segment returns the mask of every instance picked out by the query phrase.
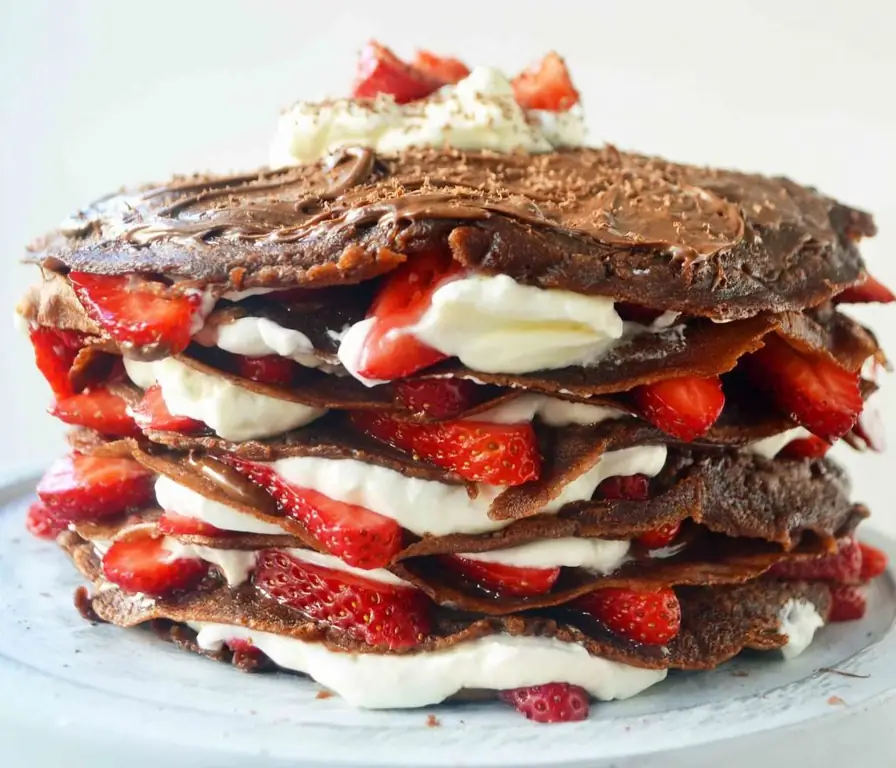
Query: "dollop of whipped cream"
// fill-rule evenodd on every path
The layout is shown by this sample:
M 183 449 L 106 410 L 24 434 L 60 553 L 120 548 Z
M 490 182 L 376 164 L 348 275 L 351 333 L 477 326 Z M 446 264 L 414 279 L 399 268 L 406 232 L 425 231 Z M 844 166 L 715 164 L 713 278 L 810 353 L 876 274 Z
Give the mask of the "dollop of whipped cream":
M 582 146 L 585 135 L 584 116 L 579 108 L 563 112 L 525 110 L 516 103 L 510 81 L 497 69 L 479 66 L 457 84 L 443 87 L 427 98 L 401 105 L 386 94 L 371 100 L 343 99 L 320 102 L 298 102 L 282 114 L 271 149 L 270 162 L 275 167 L 314 162 L 345 146 L 362 146 L 387 154 L 411 147 L 450 147 L 463 150 L 486 149 L 504 153 L 515 151 L 541 153 L 565 146 Z

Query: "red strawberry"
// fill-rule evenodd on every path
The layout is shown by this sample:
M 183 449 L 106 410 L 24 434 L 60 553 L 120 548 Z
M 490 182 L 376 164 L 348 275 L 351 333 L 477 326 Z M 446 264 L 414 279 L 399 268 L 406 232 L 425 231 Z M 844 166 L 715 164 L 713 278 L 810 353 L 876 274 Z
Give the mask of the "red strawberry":
M 103 573 L 108 580 L 127 592 L 142 593 L 152 596 L 163 596 L 177 590 L 188 588 L 200 580 L 208 571 L 208 564 L 199 558 L 182 558 L 172 559 L 171 553 L 164 546 L 164 539 L 143 531 L 115 541 L 103 557 Z
M 120 513 L 128 509 L 145 505 L 153 500 L 153 474 L 130 458 L 104 458 L 81 455 L 74 455 L 57 460 L 38 483 L 37 493 L 42 502 L 61 517 L 68 520 L 91 520 Z
M 459 275 L 462 269 L 448 251 L 434 251 L 412 257 L 388 275 L 380 287 L 368 312 L 368 318 L 374 318 L 358 366 L 359 373 L 366 378 L 386 380 L 402 378 L 445 359 L 446 355 L 430 347 L 405 331 L 421 318 L 429 306 L 433 293 L 445 282 Z
M 30 505 L 26 515 L 26 529 L 37 537 L 52 540 L 60 533 L 68 528 L 68 521 L 61 518 L 52 510 L 39 501 Z
M 589 697 L 587 692 L 580 687 L 563 683 L 545 684 L 503 691 L 499 693 L 500 699 L 513 706 L 527 718 L 539 723 L 572 722 L 587 719 L 589 712 Z
M 373 98 L 380 94 L 389 94 L 399 103 L 405 103 L 426 97 L 443 85 L 440 80 L 402 61 L 388 48 L 374 41 L 369 41 L 362 50 L 357 66 L 356 79 L 351 96 L 357 98 Z
M 626 302 L 620 302 L 615 305 L 615 309 L 620 316 L 624 321 L 635 322 L 644 325 L 650 325 L 659 317 L 663 314 L 662 310 L 657 310 L 639 305 Z
M 377 439 L 420 457 L 438 466 L 455 472 L 466 480 L 497 485 L 519 485 L 539 478 L 541 459 L 535 433 L 531 424 L 518 424 L 508 425 L 469 421 L 442 422 L 431 424 L 415 424 L 396 420 L 384 415 L 356 412 L 351 417 L 355 426 Z
M 866 275 L 865 281 L 861 284 L 847 289 L 836 296 L 833 300 L 835 304 L 848 303 L 892 303 L 896 298 L 891 290 L 870 275 Z
M 544 594 L 550 591 L 560 574 L 560 567 L 548 568 L 518 567 L 466 558 L 459 555 L 446 555 L 440 560 L 447 568 L 463 576 L 484 588 L 499 595 L 524 597 Z
M 80 349 L 84 346 L 86 335 L 79 332 L 42 327 L 35 327 L 28 332 L 34 349 L 36 365 L 50 385 L 56 398 L 65 398 L 75 394 L 72 384 L 69 378 L 69 373 Z
M 860 574 L 860 581 L 867 582 L 883 574 L 886 570 L 888 563 L 888 556 L 881 550 L 875 547 L 865 543 L 859 543 L 859 547 L 862 555 L 862 564 Z
M 200 294 L 184 295 L 173 294 L 164 284 L 135 280 L 130 276 L 99 275 L 80 272 L 70 272 L 69 278 L 77 296 L 87 313 L 116 341 L 139 348 L 159 346 L 168 354 L 178 354 L 189 344 L 195 316 L 201 309 L 202 302 Z
M 469 68 L 456 58 L 438 56 L 428 51 L 418 51 L 413 62 L 413 66 L 417 71 L 427 75 L 443 84 L 456 83 L 468 76 L 470 72 Z
M 184 416 L 176 416 L 170 413 L 163 398 L 161 388 L 157 385 L 153 385 L 145 391 L 141 402 L 131 410 L 135 421 L 141 429 L 189 434 L 204 430 L 206 426 L 203 422 Z
M 312 619 L 342 630 L 352 637 L 371 646 L 384 647 L 390 650 L 407 649 L 417 646 L 430 631 L 430 601 L 416 589 L 374 581 L 345 572 L 312 565 L 293 558 L 281 551 L 268 549 L 260 552 L 254 575 L 254 584 L 266 595 L 301 611 Z
M 831 447 L 830 443 L 817 436 L 813 435 L 806 438 L 800 438 L 793 440 L 784 447 L 780 453 L 781 457 L 797 459 L 814 459 L 824 457 Z
M 279 476 L 272 468 L 231 455 L 220 457 L 271 494 L 286 514 L 302 523 L 323 549 L 355 567 L 369 569 L 383 567 L 389 564 L 402 547 L 402 534 L 400 526 L 393 520 L 362 507 L 334 500 L 316 491 L 292 485 Z
M 233 638 L 226 641 L 226 644 L 233 654 L 233 663 L 238 666 L 242 665 L 247 661 L 257 663 L 264 654 L 249 640 L 240 638 Z
M 771 334 L 765 338 L 765 346 L 745 359 L 746 368 L 756 386 L 768 392 L 779 408 L 815 434 L 829 441 L 842 436 L 852 428 L 864 405 L 859 386 L 859 375 L 844 369 L 829 360 L 798 351 L 776 335 Z
M 140 435 L 139 430 L 134 420 L 128 412 L 127 403 L 123 398 L 106 389 L 97 389 L 58 400 L 50 408 L 48 412 L 65 423 L 89 428 L 107 436 L 124 437 Z
M 677 597 L 671 589 L 648 592 L 639 592 L 622 588 L 607 588 L 594 591 L 576 600 L 575 605 L 603 623 L 612 631 L 630 640 L 651 645 L 664 645 L 679 634 L 681 621 L 681 610 Z
M 690 441 L 704 434 L 715 422 L 721 413 L 725 402 L 720 380 L 716 376 L 705 378 L 686 376 L 657 382 L 637 387 L 632 391 L 632 396 L 643 417 L 668 434 L 684 441 Z
M 829 622 L 843 622 L 861 619 L 865 615 L 867 607 L 867 601 L 863 588 L 852 585 L 838 585 L 831 588 L 832 602 L 829 617 Z
M 813 558 L 779 562 L 769 570 L 768 574 L 784 580 L 821 580 L 843 584 L 855 584 L 860 581 L 862 568 L 862 551 L 858 543 L 853 538 L 842 538 L 838 540 L 838 551 L 832 554 L 828 554 Z
M 231 535 L 231 532 L 222 530 L 203 521 L 190 517 L 171 512 L 165 511 L 157 523 L 158 530 L 167 535 L 175 536 L 182 535 L 187 536 L 224 537 Z
M 659 527 L 651 531 L 642 534 L 636 539 L 640 544 L 648 549 L 659 549 L 669 545 L 676 539 L 681 527 L 681 522 L 674 522 Z
M 606 479 L 598 486 L 598 490 L 607 500 L 645 500 L 649 498 L 649 478 L 641 473 L 628 476 L 614 476 Z
M 256 357 L 250 357 L 234 354 L 236 371 L 241 377 L 268 384 L 287 387 L 292 385 L 301 366 L 289 359 L 275 355 Z
M 424 415 L 437 420 L 450 419 L 465 411 L 476 403 L 480 388 L 475 382 L 461 379 L 432 379 L 405 380 L 397 382 L 395 386 L 397 398 L 404 407 L 416 414 Z
M 512 82 L 515 98 L 519 105 L 525 109 L 534 109 L 558 112 L 567 111 L 579 101 L 579 95 L 572 83 L 570 76 L 564 61 L 557 53 L 551 52 L 544 57 L 539 64 L 517 75 Z

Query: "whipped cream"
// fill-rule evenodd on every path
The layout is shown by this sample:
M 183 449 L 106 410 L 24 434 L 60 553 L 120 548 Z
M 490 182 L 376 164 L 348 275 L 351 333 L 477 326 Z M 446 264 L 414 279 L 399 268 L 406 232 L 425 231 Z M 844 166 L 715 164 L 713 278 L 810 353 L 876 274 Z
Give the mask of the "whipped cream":
M 226 641 L 236 639 L 248 640 L 281 667 L 305 673 L 355 706 L 366 708 L 413 708 L 436 704 L 463 689 L 504 690 L 553 682 L 564 682 L 580 686 L 595 698 L 604 701 L 631 697 L 666 678 L 666 671 L 643 669 L 590 655 L 582 646 L 542 637 L 495 635 L 457 644 L 444 650 L 405 654 L 359 654 L 329 650 L 321 644 L 225 624 L 190 622 L 190 626 L 198 633 L 197 642 L 201 648 L 211 651 L 220 650 Z
M 626 561 L 630 542 L 623 540 L 608 540 L 568 537 L 551 540 L 536 541 L 510 548 L 476 553 L 460 553 L 460 557 L 477 561 L 497 563 L 508 566 L 534 568 L 579 567 L 603 574 L 611 573 Z
M 772 459 L 787 445 L 794 440 L 806 438 L 813 435 L 803 427 L 799 426 L 751 443 L 744 447 L 746 451 L 759 455 L 767 459 Z
M 549 426 L 558 427 L 573 425 L 593 425 L 608 420 L 622 418 L 629 415 L 624 411 L 611 407 L 568 401 L 544 395 L 530 393 L 522 395 L 492 408 L 472 416 L 467 420 L 493 423 L 510 424 L 530 422 L 537 418 L 543 423 Z
M 185 416 L 204 422 L 223 439 L 237 441 L 274 436 L 307 424 L 327 413 L 326 409 L 316 408 L 299 403 L 274 398 L 248 390 L 234 384 L 222 377 L 198 371 L 173 358 L 166 358 L 152 362 L 140 362 L 124 358 L 125 367 L 131 380 L 144 389 L 157 382 L 160 387 L 163 400 L 171 414 Z
M 451 147 L 464 150 L 486 149 L 504 153 L 518 150 L 532 153 L 547 152 L 559 146 L 580 146 L 584 142 L 585 130 L 583 115 L 578 108 L 559 114 L 524 110 L 516 102 L 510 81 L 498 70 L 488 67 L 478 67 L 456 84 L 445 86 L 427 98 L 403 105 L 397 104 L 391 96 L 381 95 L 372 100 L 339 99 L 322 102 L 298 102 L 282 114 L 271 149 L 270 160 L 272 167 L 315 162 L 341 147 L 364 146 L 381 153 L 394 153 L 410 147 Z
M 778 615 L 779 621 L 779 633 L 787 636 L 788 642 L 780 649 L 784 658 L 789 660 L 795 658 L 805 651 L 811 643 L 817 630 L 824 626 L 824 621 L 814 604 L 804 599 L 789 599 L 782 608 Z

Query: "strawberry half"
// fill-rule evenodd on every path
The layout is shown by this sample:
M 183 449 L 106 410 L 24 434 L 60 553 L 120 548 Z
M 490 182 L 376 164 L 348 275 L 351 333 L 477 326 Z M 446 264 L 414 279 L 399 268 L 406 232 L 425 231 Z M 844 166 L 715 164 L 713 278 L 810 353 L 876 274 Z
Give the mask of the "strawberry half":
M 355 567 L 366 569 L 380 568 L 389 564 L 402 547 L 402 530 L 394 520 L 359 506 L 337 501 L 311 489 L 298 487 L 287 482 L 270 467 L 227 454 L 221 458 L 272 495 L 285 514 L 301 522 L 323 549 Z
M 350 416 L 354 425 L 372 437 L 426 460 L 437 466 L 453 471 L 467 480 L 498 485 L 514 486 L 539 479 L 541 459 L 534 429 L 531 424 L 517 424 L 509 425 L 470 421 L 453 421 L 430 424 L 417 424 L 395 420 L 387 416 L 373 413 L 355 412 Z
M 546 568 L 518 567 L 466 558 L 459 555 L 445 555 L 439 561 L 448 569 L 459 574 L 490 592 L 503 596 L 523 597 L 541 595 L 550 591 L 560 574 L 560 567 Z
M 70 272 L 69 279 L 77 296 L 87 313 L 116 341 L 139 348 L 161 347 L 169 354 L 176 354 L 184 350 L 189 343 L 195 317 L 200 312 L 202 303 L 200 294 L 184 295 L 173 294 L 164 284 L 137 280 L 130 276 L 100 275 L 81 272 Z
M 653 530 L 644 533 L 637 537 L 637 541 L 646 548 L 651 550 L 658 549 L 668 546 L 674 541 L 680 532 L 681 522 L 674 522 L 659 527 Z
M 829 616 L 829 622 L 842 622 L 858 620 L 864 617 L 867 609 L 867 600 L 862 587 L 851 585 L 838 585 L 831 588 L 831 595 L 832 601 Z
M 715 423 L 722 411 L 725 401 L 720 379 L 716 376 L 705 378 L 688 376 L 665 380 L 637 387 L 632 392 L 633 398 L 643 417 L 665 433 L 684 441 L 691 441 L 702 435 Z
M 411 412 L 438 420 L 453 418 L 462 413 L 476 403 L 480 388 L 475 382 L 462 379 L 432 379 L 425 379 L 398 381 L 395 385 L 396 396 L 399 402 Z
M 259 357 L 250 357 L 239 355 L 234 355 L 236 372 L 242 377 L 262 383 L 278 386 L 292 386 L 301 367 L 299 364 L 289 359 L 276 355 L 271 355 Z
M 231 532 L 222 530 L 203 521 L 166 510 L 158 520 L 157 525 L 158 530 L 167 535 L 176 536 L 180 535 L 189 536 L 200 536 L 220 538 L 230 536 Z
M 607 478 L 598 485 L 598 490 L 605 500 L 645 500 L 649 498 L 649 479 L 644 473 L 626 476 L 619 475 Z
M 793 440 L 784 447 L 780 453 L 781 457 L 796 459 L 816 459 L 824 457 L 831 447 L 830 443 L 817 436 L 813 435 L 806 438 L 800 438 Z
M 567 111 L 579 102 L 579 94 L 573 84 L 564 60 L 554 51 L 544 57 L 540 63 L 521 73 L 513 79 L 512 86 L 517 103 L 525 109 L 533 109 L 560 112 Z
M 127 458 L 104 458 L 81 455 L 74 455 L 60 459 L 54 463 L 38 483 L 37 493 L 42 502 L 62 519 L 70 521 L 97 519 L 149 504 L 154 498 L 153 485 L 154 475 L 135 461 Z
M 388 48 L 374 41 L 371 41 L 365 45 L 360 54 L 352 96 L 356 98 L 374 98 L 380 94 L 391 95 L 397 103 L 402 104 L 426 97 L 439 88 L 443 82 L 424 71 L 420 70 L 401 60 Z
M 607 588 L 595 591 L 575 600 L 575 606 L 597 619 L 617 634 L 634 641 L 651 645 L 664 645 L 677 636 L 680 630 L 681 618 L 680 604 L 674 592 L 670 588 L 651 592 L 639 592 L 622 588 Z
M 462 62 L 455 58 L 438 56 L 428 51 L 418 51 L 412 65 L 418 71 L 443 84 L 454 84 L 467 77 L 470 73 L 469 68 Z
M 106 389 L 97 389 L 68 397 L 57 401 L 49 409 L 49 413 L 68 424 L 86 427 L 106 436 L 121 437 L 137 436 L 141 433 L 129 412 L 126 400 Z
M 55 539 L 57 535 L 68 528 L 68 521 L 46 506 L 42 502 L 38 501 L 31 504 L 26 514 L 25 524 L 28 531 L 37 537 L 50 540 Z
M 422 342 L 407 331 L 419 321 L 430 305 L 432 296 L 441 285 L 461 274 L 462 268 L 447 251 L 431 251 L 411 258 L 386 276 L 373 301 L 367 316 L 375 319 L 369 330 L 357 368 L 361 376 L 371 379 L 388 380 L 402 378 L 447 358 L 444 354 Z
M 190 434 L 204 430 L 206 426 L 203 422 L 184 416 L 174 415 L 170 413 L 164 400 L 161 389 L 158 385 L 153 385 L 145 391 L 141 402 L 130 411 L 136 423 L 141 429 Z
M 431 632 L 430 601 L 419 591 L 412 588 L 369 580 L 353 574 L 312 565 L 291 557 L 281 551 L 268 549 L 260 552 L 253 579 L 256 587 L 269 597 L 299 610 L 312 619 L 341 630 L 357 640 L 372 646 L 396 650 L 414 648 Z
M 888 556 L 881 550 L 875 547 L 865 543 L 859 543 L 862 556 L 862 562 L 860 574 L 860 580 L 864 583 L 872 580 L 883 574 L 886 570 L 888 563 Z
M 36 327 L 29 330 L 29 337 L 34 348 L 35 360 L 37 366 L 49 384 L 56 398 L 66 398 L 75 394 L 69 375 L 73 364 L 81 348 L 85 345 L 86 335 L 79 332 L 42 327 Z
M 768 571 L 769 575 L 786 580 L 819 580 L 842 584 L 855 584 L 860 581 L 863 564 L 862 551 L 857 541 L 851 538 L 842 538 L 837 541 L 838 552 L 808 559 L 778 562 Z
M 859 386 L 859 374 L 848 371 L 827 359 L 798 351 L 774 334 L 769 334 L 762 349 L 744 358 L 746 369 L 755 385 L 768 392 L 779 408 L 816 435 L 829 441 L 839 438 L 853 427 L 864 405 Z
M 572 722 L 587 719 L 589 712 L 589 695 L 583 688 L 565 683 L 551 683 L 540 685 L 501 691 L 498 698 L 513 706 L 530 720 L 541 723 Z
M 848 303 L 891 303 L 896 301 L 896 295 L 882 283 L 868 274 L 862 284 L 846 289 L 832 299 L 835 304 Z
M 103 557 L 102 565 L 105 578 L 128 593 L 140 593 L 160 597 L 191 586 L 199 581 L 208 573 L 209 565 L 199 558 L 172 558 L 171 552 L 164 548 L 164 538 L 155 537 L 151 532 L 137 532 L 124 539 L 116 540 Z

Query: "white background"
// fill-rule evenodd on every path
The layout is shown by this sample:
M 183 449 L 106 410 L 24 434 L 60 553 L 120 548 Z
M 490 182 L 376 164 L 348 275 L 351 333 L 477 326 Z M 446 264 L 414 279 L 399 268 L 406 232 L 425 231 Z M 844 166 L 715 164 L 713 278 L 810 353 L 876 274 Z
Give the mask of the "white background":
M 263 164 L 279 108 L 296 99 L 345 94 L 351 83 L 356 50 L 371 36 L 408 55 L 418 46 L 513 72 L 553 47 L 565 56 L 583 96 L 593 140 L 679 159 L 789 175 L 876 214 L 882 234 L 863 248 L 874 273 L 896 287 L 896 103 L 892 96 L 896 74 L 896 3 L 860 2 L 525 2 L 346 2 L 126 1 L 0 0 L 0 248 L 9 267 L 0 287 L 0 303 L 8 314 L 35 270 L 16 265 L 26 243 L 93 198 L 126 183 L 164 179 L 173 171 L 240 169 Z M 61 428 L 43 413 L 50 392 L 33 366 L 29 345 L 4 322 L 4 364 L 0 386 L 5 442 L 0 443 L 0 463 L 6 468 L 43 462 L 62 450 Z M 844 454 L 856 477 L 857 497 L 877 502 L 878 522 L 887 522 L 893 457 Z M 874 324 L 896 357 L 895 308 L 870 307 L 860 314 Z M 895 386 L 884 401 L 890 424 L 896 423 Z

